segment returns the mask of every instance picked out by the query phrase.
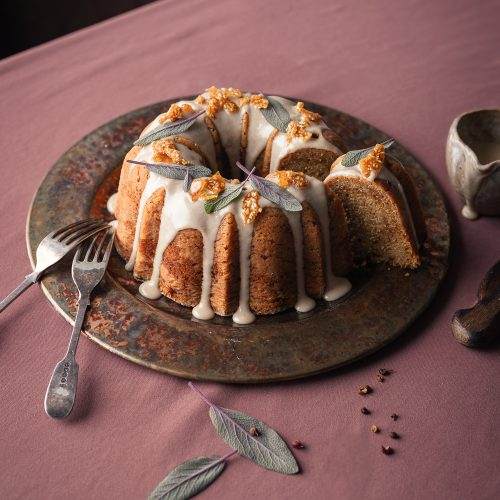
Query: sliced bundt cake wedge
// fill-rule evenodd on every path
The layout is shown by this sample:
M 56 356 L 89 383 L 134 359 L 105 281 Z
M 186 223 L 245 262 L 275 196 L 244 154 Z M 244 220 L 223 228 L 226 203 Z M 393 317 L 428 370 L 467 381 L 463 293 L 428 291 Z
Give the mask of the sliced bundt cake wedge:
M 352 249 L 358 266 L 366 261 L 387 263 L 404 268 L 417 268 L 421 262 L 419 247 L 425 234 L 425 227 L 416 195 L 410 178 L 404 171 L 403 167 L 392 159 L 391 164 L 396 164 L 397 168 L 389 168 L 383 144 L 378 144 L 371 148 L 349 153 L 340 157 L 334 163 L 330 174 L 325 181 L 328 192 L 340 199 L 344 208 L 348 223 Z

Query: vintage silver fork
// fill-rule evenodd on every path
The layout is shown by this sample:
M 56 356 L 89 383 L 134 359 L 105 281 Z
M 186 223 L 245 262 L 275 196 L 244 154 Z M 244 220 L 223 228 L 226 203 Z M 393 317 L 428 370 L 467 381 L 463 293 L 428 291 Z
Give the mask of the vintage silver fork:
M 88 246 L 84 256 L 85 243 L 81 245 L 75 254 L 72 266 L 72 276 L 79 293 L 78 309 L 66 355 L 55 367 L 45 397 L 45 411 L 51 418 L 63 418 L 69 415 L 74 404 L 76 393 L 79 368 L 75 358 L 77 346 L 87 307 L 90 305 L 90 295 L 92 291 L 99 283 L 104 275 L 112 249 L 115 231 L 114 227 L 110 227 L 103 235 L 96 235 Z
M 104 221 L 93 219 L 87 219 L 66 226 L 53 231 L 46 236 L 39 244 L 36 251 L 36 266 L 34 271 L 26 276 L 20 285 L 19 285 L 4 299 L 0 303 L 0 313 L 30 286 L 36 282 L 45 270 L 60 260 L 70 251 L 87 238 L 104 229 L 108 224 Z

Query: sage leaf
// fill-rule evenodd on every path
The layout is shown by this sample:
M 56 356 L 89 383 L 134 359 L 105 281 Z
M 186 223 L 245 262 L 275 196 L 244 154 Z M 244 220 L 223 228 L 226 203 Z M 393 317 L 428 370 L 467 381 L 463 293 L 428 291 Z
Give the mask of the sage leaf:
M 193 125 L 198 117 L 205 113 L 205 110 L 201 110 L 194 113 L 185 118 L 173 122 L 169 122 L 156 128 L 144 136 L 135 141 L 133 145 L 144 146 L 154 141 L 167 137 L 183 133 Z
M 236 164 L 243 172 L 247 173 L 250 180 L 254 188 L 265 198 L 279 206 L 283 209 L 289 211 L 302 211 L 302 206 L 299 200 L 292 195 L 292 194 L 275 183 L 254 174 L 247 169 L 244 165 L 237 161 Z
M 277 100 L 271 97 L 266 97 L 268 101 L 268 106 L 265 108 L 261 108 L 260 110 L 263 115 L 268 122 L 270 124 L 281 132 L 286 133 L 288 125 L 291 120 L 290 116 L 288 112 L 282 104 Z
M 346 153 L 341 160 L 341 164 L 346 167 L 352 167 L 359 163 L 360 160 L 368 155 L 372 151 L 374 146 L 366 148 L 357 150 L 353 150 Z M 386 149 L 392 146 L 395 141 L 392 138 L 381 143 L 384 147 Z
M 183 165 L 173 164 L 151 163 L 133 160 L 126 160 L 130 163 L 142 165 L 146 167 L 153 172 L 164 177 L 179 180 L 184 180 L 186 176 L 187 170 L 192 178 L 206 177 L 210 176 L 212 172 L 209 168 L 202 165 Z
M 222 408 L 212 404 L 209 411 L 210 418 L 219 436 L 230 446 L 241 454 L 264 468 L 285 474 L 295 474 L 299 470 L 297 462 L 286 444 L 276 431 L 269 427 L 261 421 L 245 413 L 229 409 Z M 258 429 L 259 436 L 253 436 L 249 431 L 253 428 Z
M 265 198 L 279 206 L 284 210 L 293 212 L 302 211 L 302 206 L 299 200 L 292 195 L 292 194 L 275 183 L 266 179 L 253 175 L 252 174 L 250 180 L 255 189 Z
M 244 413 L 233 410 L 221 408 L 207 398 L 192 382 L 188 382 L 188 386 L 199 395 L 202 400 L 210 407 L 209 415 L 215 428 L 222 439 L 240 454 L 250 459 L 265 468 L 286 474 L 294 474 L 298 472 L 298 465 L 292 453 L 278 433 L 259 420 Z M 250 431 L 254 427 L 258 432 L 258 436 L 254 436 Z
M 183 185 L 183 191 L 185 192 L 189 192 L 191 184 L 193 180 L 193 178 L 189 170 L 190 169 L 186 169 L 185 178 L 184 176 Z
M 184 462 L 172 470 L 157 486 L 147 499 L 151 500 L 180 500 L 189 499 L 209 486 L 222 472 L 225 466 L 225 457 L 212 456 L 214 457 L 199 457 Z
M 213 200 L 209 200 L 205 202 L 204 208 L 206 213 L 210 214 L 220 210 L 235 200 L 242 194 L 243 188 L 245 183 L 241 183 L 237 185 L 227 184 L 223 193 L 217 198 Z

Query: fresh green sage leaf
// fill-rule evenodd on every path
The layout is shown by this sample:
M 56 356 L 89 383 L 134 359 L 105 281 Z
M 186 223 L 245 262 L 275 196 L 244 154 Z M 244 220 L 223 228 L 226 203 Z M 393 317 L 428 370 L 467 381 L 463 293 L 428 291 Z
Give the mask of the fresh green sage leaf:
M 352 167 L 359 163 L 360 160 L 368 155 L 372 151 L 374 146 L 366 148 L 357 150 L 353 150 L 346 153 L 341 160 L 341 164 L 346 167 Z M 392 138 L 381 143 L 384 147 L 386 149 L 392 146 L 395 141 Z
M 220 210 L 234 201 L 242 194 L 244 183 L 241 183 L 237 185 L 227 184 L 223 193 L 217 198 L 213 200 L 209 200 L 205 202 L 204 208 L 206 213 L 210 214 Z
M 148 498 L 150 500 L 183 500 L 191 498 L 209 486 L 222 472 L 225 466 L 225 457 L 212 456 L 214 457 L 199 457 L 184 462 L 172 470 L 158 485 L 153 491 Z
M 260 110 L 263 115 L 268 122 L 270 124 L 281 132 L 286 133 L 288 125 L 291 120 L 290 116 L 288 112 L 282 104 L 277 100 L 271 97 L 266 97 L 268 101 L 268 106 L 265 108 L 261 108 Z

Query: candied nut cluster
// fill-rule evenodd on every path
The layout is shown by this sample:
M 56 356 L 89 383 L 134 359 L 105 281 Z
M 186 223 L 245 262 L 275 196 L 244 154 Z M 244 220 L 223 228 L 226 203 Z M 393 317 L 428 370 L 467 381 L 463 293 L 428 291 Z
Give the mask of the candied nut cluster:
M 307 128 L 308 126 L 304 123 L 293 120 L 288 124 L 286 134 L 288 144 L 295 138 L 301 138 L 305 141 L 307 141 L 311 138 L 312 134 Z
M 159 121 L 162 125 L 166 122 L 173 122 L 178 120 L 194 112 L 194 110 L 191 105 L 185 103 L 180 105 L 178 104 L 172 104 L 166 113 L 161 114 L 159 117 Z
M 212 86 L 206 90 L 208 97 L 200 95 L 194 100 L 199 104 L 206 105 L 206 112 L 209 117 L 213 119 L 220 110 L 224 109 L 229 112 L 237 112 L 242 105 L 251 104 L 259 108 L 266 108 L 268 105 L 268 101 L 262 94 L 246 95 L 238 89 L 230 88 L 219 88 Z M 232 99 L 236 97 L 239 101 L 239 105 Z
M 202 95 L 198 96 L 196 99 L 197 103 L 206 105 L 206 112 L 209 117 L 213 119 L 220 110 L 224 109 L 230 112 L 237 112 L 239 108 L 237 104 L 231 99 L 235 97 L 239 98 L 243 97 L 243 93 L 240 90 L 232 88 L 218 88 L 213 86 L 207 89 L 208 94 L 208 98 Z
M 268 100 L 261 94 L 253 94 L 251 95 L 246 95 L 240 98 L 240 107 L 249 104 L 253 105 L 259 109 L 263 109 L 268 107 Z
M 217 172 L 210 177 L 198 179 L 193 183 L 193 187 L 197 187 L 195 191 L 191 193 L 192 201 L 196 201 L 200 198 L 205 201 L 211 200 L 216 198 L 224 191 L 226 182 L 219 172 Z
M 248 224 L 254 221 L 259 213 L 263 210 L 262 209 L 259 204 L 260 195 L 255 189 L 246 193 L 243 198 L 242 203 L 242 214 L 244 222 Z
M 296 109 L 301 115 L 301 122 L 307 126 L 308 126 L 312 123 L 318 123 L 321 119 L 321 115 L 317 113 L 307 110 L 304 106 L 303 102 L 299 101 L 296 105 Z
M 385 150 L 383 144 L 376 144 L 371 152 L 366 156 L 359 161 L 359 165 L 361 172 L 365 177 L 369 177 L 372 172 L 378 174 L 382 168 L 384 162 L 385 156 Z
M 191 163 L 184 159 L 181 153 L 177 148 L 175 144 L 171 139 L 167 138 L 163 138 L 153 142 L 152 146 L 154 154 L 153 155 L 153 161 L 161 163 L 170 163 L 182 165 L 188 165 Z
M 304 172 L 298 172 L 290 170 L 285 170 L 283 171 L 276 171 L 275 174 L 278 180 L 279 186 L 286 189 L 291 185 L 299 189 L 305 188 L 310 184 Z

